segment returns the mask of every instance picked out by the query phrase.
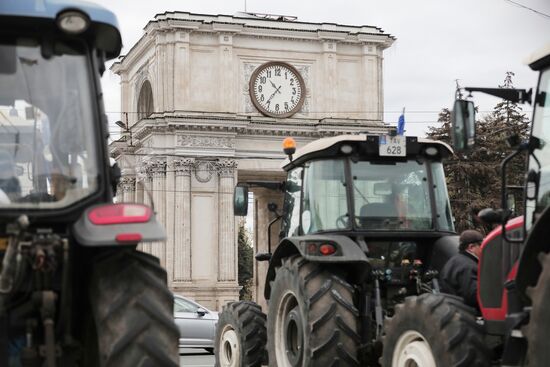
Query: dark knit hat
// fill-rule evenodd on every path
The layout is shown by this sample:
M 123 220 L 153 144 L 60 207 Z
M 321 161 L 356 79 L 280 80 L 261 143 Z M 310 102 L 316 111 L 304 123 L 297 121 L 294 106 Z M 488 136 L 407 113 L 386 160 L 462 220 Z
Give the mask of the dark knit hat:
M 483 241 L 483 236 L 479 231 L 475 230 L 466 230 L 461 233 L 459 240 L 460 245 L 460 249 L 466 249 L 469 244 Z

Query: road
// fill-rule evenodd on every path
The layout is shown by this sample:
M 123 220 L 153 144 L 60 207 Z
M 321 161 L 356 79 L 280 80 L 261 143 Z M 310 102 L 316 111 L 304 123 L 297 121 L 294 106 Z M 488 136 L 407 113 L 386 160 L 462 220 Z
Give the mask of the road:
M 184 348 L 180 350 L 180 366 L 191 367 L 214 367 L 214 356 L 205 351 L 201 349 L 196 349 Z

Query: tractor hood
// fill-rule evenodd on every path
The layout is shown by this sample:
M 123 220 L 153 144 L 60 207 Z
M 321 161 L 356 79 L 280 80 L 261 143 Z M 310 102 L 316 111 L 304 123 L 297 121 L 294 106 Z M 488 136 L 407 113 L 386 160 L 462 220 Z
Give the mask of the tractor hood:
M 118 29 L 118 22 L 116 16 L 110 11 L 102 7 L 86 1 L 70 0 L 0 0 L 0 24 L 3 18 L 34 18 L 55 21 L 59 14 L 69 10 L 75 10 L 84 13 L 90 18 L 91 24 L 90 28 L 84 32 L 84 35 L 92 39 L 95 47 L 106 52 L 106 59 L 113 59 L 119 55 L 122 45 L 121 35 Z

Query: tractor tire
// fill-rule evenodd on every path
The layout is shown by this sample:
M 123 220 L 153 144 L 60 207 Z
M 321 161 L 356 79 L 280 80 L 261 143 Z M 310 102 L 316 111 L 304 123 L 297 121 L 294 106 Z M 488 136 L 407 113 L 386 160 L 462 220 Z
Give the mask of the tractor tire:
M 476 323 L 475 310 L 465 305 L 462 301 L 452 296 L 426 293 L 419 296 L 408 297 L 403 304 L 397 305 L 395 315 L 391 318 L 386 320 L 384 327 L 382 366 L 387 367 L 403 367 L 407 366 L 428 367 L 481 367 L 490 365 L 490 351 L 484 344 L 482 327 Z
M 261 310 L 260 306 L 253 302 L 245 301 L 228 303 L 220 314 L 216 328 L 216 334 L 214 347 L 215 361 L 215 367 L 260 367 L 265 361 L 266 353 L 265 348 L 267 336 L 266 329 L 266 316 Z
M 298 255 L 283 259 L 282 266 L 277 269 L 275 278 L 272 284 L 267 321 L 269 366 L 275 367 L 354 366 L 359 366 L 358 353 L 360 338 L 358 333 L 359 323 L 359 313 L 354 304 L 355 289 L 339 275 L 318 264 L 309 262 Z
M 179 367 L 179 354 L 178 350 L 179 332 L 174 322 L 173 313 L 173 296 L 167 287 L 166 272 L 160 265 L 159 261 L 156 257 L 131 249 L 120 249 L 104 254 L 94 261 L 89 291 L 90 305 L 94 320 L 97 337 L 98 365 L 102 367 L 132 367 L 140 366 Z
M 542 270 L 536 285 L 534 288 L 528 288 L 527 293 L 532 301 L 532 308 L 530 316 L 530 321 L 524 332 L 528 342 L 528 350 L 527 355 L 529 367 L 547 367 L 550 360 L 550 311 L 550 254 L 541 253 L 538 257 Z

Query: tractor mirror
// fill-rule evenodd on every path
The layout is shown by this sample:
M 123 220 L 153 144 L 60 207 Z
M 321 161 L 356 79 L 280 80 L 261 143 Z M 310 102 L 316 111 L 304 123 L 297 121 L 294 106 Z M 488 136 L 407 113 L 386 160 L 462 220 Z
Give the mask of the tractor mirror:
M 235 187 L 233 199 L 234 199 L 234 216 L 246 216 L 248 209 L 248 186 L 239 184 Z
M 454 149 L 457 151 L 462 152 L 472 148 L 475 142 L 475 108 L 473 102 L 464 100 L 456 100 L 454 104 L 451 116 L 451 123 L 452 125 L 451 132 Z

